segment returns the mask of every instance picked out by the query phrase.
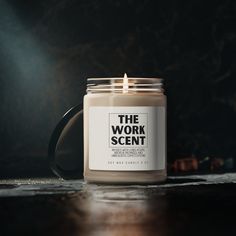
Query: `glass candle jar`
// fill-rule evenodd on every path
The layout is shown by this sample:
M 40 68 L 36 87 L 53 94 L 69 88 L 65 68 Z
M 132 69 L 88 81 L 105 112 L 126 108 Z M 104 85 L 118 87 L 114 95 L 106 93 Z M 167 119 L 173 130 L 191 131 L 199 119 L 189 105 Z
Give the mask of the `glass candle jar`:
M 162 79 L 154 78 L 125 78 L 91 78 L 87 79 L 87 93 L 84 97 L 84 178 L 87 182 L 102 183 L 154 183 L 166 180 L 166 97 L 163 92 L 162 83 Z

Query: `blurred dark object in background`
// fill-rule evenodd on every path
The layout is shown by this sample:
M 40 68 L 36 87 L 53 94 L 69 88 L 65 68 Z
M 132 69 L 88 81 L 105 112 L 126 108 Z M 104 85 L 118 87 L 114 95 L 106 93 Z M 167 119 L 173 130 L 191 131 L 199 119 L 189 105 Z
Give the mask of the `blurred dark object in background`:
M 232 158 L 225 158 L 225 159 L 217 157 L 208 157 L 208 156 L 202 159 L 198 158 L 193 155 L 194 156 L 183 158 L 179 158 L 174 161 L 174 162 L 169 164 L 169 169 L 168 169 L 170 173 L 193 174 L 199 173 L 203 174 L 210 173 L 216 173 L 229 172 L 234 171 L 234 159 Z
M 236 147 L 235 143 L 236 123 L 236 34 L 235 30 L 236 2 L 232 0 L 218 1 L 170 1 L 132 0 L 128 1 L 114 0 L 101 1 L 97 0 L 91 1 L 46 0 L 40 1 L 10 1 L 2 0 L 0 4 L 0 97 L 1 101 L 0 132 L 0 178 L 47 176 L 52 175 L 46 159 L 48 143 L 51 133 L 65 111 L 82 102 L 87 77 L 102 77 L 123 76 L 125 71 L 129 76 L 152 77 L 163 77 L 168 98 L 168 159 L 170 167 L 178 158 L 189 157 L 194 153 L 196 159 L 190 165 L 193 171 L 230 171 L 235 170 Z M 212 157 L 210 163 L 200 164 L 206 156 Z M 189 168 L 184 167 L 184 172 Z

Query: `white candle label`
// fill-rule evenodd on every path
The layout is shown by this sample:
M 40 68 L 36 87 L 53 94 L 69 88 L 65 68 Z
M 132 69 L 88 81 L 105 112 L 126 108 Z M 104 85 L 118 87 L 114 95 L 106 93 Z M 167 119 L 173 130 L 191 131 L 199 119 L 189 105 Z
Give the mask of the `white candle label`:
M 98 107 L 97 106 L 89 108 L 89 169 L 94 170 L 129 171 L 152 170 L 161 170 L 165 169 L 165 154 L 166 156 L 165 143 L 165 107 L 160 106 L 154 107 L 147 106 L 125 107 Z

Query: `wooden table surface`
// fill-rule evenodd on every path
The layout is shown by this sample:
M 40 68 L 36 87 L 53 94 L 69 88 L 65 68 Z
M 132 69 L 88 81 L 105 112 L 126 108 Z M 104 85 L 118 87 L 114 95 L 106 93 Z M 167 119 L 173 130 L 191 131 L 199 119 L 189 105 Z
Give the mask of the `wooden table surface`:
M 138 185 L 115 186 L 107 185 L 94 185 L 86 184 L 82 180 L 66 181 L 59 179 L 4 180 L 0 180 L 0 235 L 66 235 L 70 236 L 77 235 L 114 236 L 133 235 L 137 236 L 156 235 L 176 235 L 180 236 L 187 235 L 236 235 L 236 174 L 224 174 L 220 175 L 189 176 L 179 177 L 170 177 L 166 183 L 157 185 L 142 186 Z

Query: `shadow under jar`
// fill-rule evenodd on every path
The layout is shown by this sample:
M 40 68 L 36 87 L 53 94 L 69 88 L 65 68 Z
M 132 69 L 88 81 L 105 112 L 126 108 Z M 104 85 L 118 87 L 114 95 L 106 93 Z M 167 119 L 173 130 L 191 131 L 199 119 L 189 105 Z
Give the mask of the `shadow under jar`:
M 114 183 L 118 184 L 131 183 L 136 183 L 140 184 L 160 182 L 166 180 L 166 97 L 163 92 L 162 85 L 162 79 L 154 78 L 89 78 L 87 81 L 87 93 L 84 97 L 84 177 L 85 181 L 95 183 Z

